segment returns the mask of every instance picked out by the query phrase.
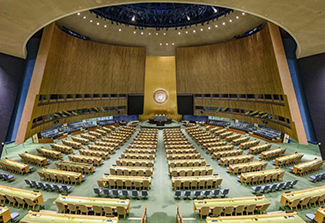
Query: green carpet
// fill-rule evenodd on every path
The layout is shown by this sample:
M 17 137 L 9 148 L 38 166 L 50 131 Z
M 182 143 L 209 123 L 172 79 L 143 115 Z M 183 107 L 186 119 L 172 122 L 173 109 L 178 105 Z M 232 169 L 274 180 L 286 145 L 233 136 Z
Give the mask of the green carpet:
M 193 212 L 193 200 L 175 199 L 171 184 L 171 181 L 168 175 L 168 169 L 166 155 L 163 145 L 163 137 L 161 129 L 158 136 L 158 145 L 151 188 L 148 198 L 139 200 L 131 199 L 131 210 L 127 220 L 120 219 L 120 222 L 139 222 L 145 205 L 147 203 L 149 222 L 157 223 L 174 223 L 176 214 L 176 205 L 179 205 L 186 222 L 200 222 L 198 212 Z M 251 192 L 250 187 L 246 187 L 237 182 L 236 176 L 228 174 L 225 167 L 220 166 L 198 146 L 190 138 L 183 129 L 184 133 L 197 148 L 203 158 L 207 159 L 207 164 L 213 167 L 214 173 L 218 173 L 222 177 L 223 181 L 220 188 L 229 188 L 230 190 L 228 197 L 233 197 L 254 196 Z M 122 153 L 135 136 L 135 133 L 126 144 L 125 144 L 111 156 L 109 160 L 104 161 L 104 165 L 97 168 L 95 173 L 87 176 L 85 182 L 78 186 L 74 186 L 70 195 L 81 196 L 94 196 L 93 187 L 97 187 L 97 180 L 100 179 L 103 173 L 108 173 L 110 167 Z M 20 161 L 18 154 L 27 151 L 37 154 L 35 148 L 42 147 L 50 148 L 50 144 L 34 144 L 28 139 L 23 145 L 18 145 L 10 144 L 6 146 L 1 157 L 7 157 L 14 160 Z M 275 144 L 271 147 L 283 147 L 287 149 L 287 154 L 297 151 L 305 154 L 302 161 L 310 160 L 316 157 L 320 159 L 319 151 L 317 146 L 311 145 L 305 146 L 292 142 L 289 144 Z M 292 174 L 288 172 L 288 168 L 282 168 L 287 171 L 284 177 L 284 181 L 299 179 L 298 185 L 290 191 L 325 185 L 324 182 L 313 183 L 309 181 L 309 175 L 301 177 Z M 0 181 L 1 186 L 2 185 L 31 190 L 22 179 L 26 178 L 39 181 L 39 177 L 37 173 L 38 166 L 35 172 L 23 176 L 15 175 L 15 181 L 11 183 Z M 46 210 L 56 211 L 56 207 L 53 203 L 59 193 L 40 190 L 44 198 L 44 206 Z M 275 211 L 279 211 L 280 203 L 280 197 L 284 191 L 265 194 L 272 204 L 268 210 L 270 212 Z M 302 218 L 307 213 L 311 213 L 315 212 L 317 208 L 313 208 L 297 212 Z M 22 218 L 27 212 L 27 210 L 18 209 L 10 207 L 11 212 L 19 212 Z M 53 160 L 47 168 L 56 168 Z M 270 169 L 274 168 L 270 161 L 266 169 Z M 63 159 L 68 160 L 65 154 Z M 257 155 L 253 160 L 258 160 Z

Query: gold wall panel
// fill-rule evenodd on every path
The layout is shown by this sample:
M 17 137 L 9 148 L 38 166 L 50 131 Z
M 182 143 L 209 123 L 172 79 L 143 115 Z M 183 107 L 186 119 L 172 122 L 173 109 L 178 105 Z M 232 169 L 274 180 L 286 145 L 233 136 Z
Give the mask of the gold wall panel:
M 176 82 L 176 76 L 175 57 L 166 57 L 146 56 L 145 82 L 144 103 L 144 114 L 140 116 L 140 120 L 145 120 L 151 118 L 155 114 L 166 114 L 173 119 L 180 120 L 181 116 L 179 114 L 178 116 L 177 107 Z M 168 99 L 164 104 L 159 104 L 155 101 L 153 96 L 154 92 L 158 89 L 165 89 L 168 93 Z

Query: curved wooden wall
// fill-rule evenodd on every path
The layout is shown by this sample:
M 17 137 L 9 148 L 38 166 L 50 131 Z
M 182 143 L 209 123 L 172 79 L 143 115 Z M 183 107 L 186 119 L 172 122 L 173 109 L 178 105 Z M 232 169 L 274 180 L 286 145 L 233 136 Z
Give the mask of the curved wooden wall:
M 144 48 L 136 47 L 129 47 L 108 45 L 79 39 L 65 33 L 55 26 L 51 35 L 50 45 L 46 55 L 47 59 L 44 65 L 44 72 L 39 92 L 36 96 L 32 114 L 28 124 L 25 139 L 45 129 L 58 125 L 74 121 L 96 117 L 115 115 L 123 115 L 127 113 L 127 94 L 134 93 L 144 94 L 144 81 L 146 52 Z M 102 108 L 112 108 L 112 111 L 104 111 L 68 117 L 61 117 L 58 123 L 54 123 L 54 120 L 41 122 L 40 119 L 48 117 L 56 113 L 81 109 L 99 109 Z
M 287 98 L 284 92 L 270 34 L 269 26 L 265 26 L 260 32 L 245 38 L 218 44 L 202 46 L 177 48 L 176 52 L 177 76 L 177 90 L 179 94 L 199 94 L 201 97 L 194 96 L 194 108 L 205 107 L 215 108 L 216 111 L 210 111 L 202 109 L 194 109 L 195 114 L 200 115 L 218 116 L 242 120 L 265 125 L 288 134 L 297 139 L 295 124 L 292 120 Z M 285 123 L 270 121 L 267 123 L 262 123 L 263 119 L 242 115 L 225 113 L 218 110 L 219 107 L 256 111 L 261 111 L 276 116 L 280 116 L 288 119 L 289 124 Z M 238 97 L 243 94 L 249 94 L 255 97 L 265 97 L 265 95 L 277 95 L 283 99 L 282 103 L 275 103 L 271 100 L 263 100 L 259 103 L 255 102 L 251 99 L 243 100 Z M 231 98 L 219 98 L 214 95 L 238 95 Z

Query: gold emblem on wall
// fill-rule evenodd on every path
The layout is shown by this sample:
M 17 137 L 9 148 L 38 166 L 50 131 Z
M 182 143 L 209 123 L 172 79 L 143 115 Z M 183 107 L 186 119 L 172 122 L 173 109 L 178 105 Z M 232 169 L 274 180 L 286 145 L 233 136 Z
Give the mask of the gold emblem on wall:
M 165 103 L 168 99 L 168 93 L 165 89 L 159 88 L 161 89 L 158 89 L 154 92 L 153 97 L 154 101 L 159 104 L 161 104 Z

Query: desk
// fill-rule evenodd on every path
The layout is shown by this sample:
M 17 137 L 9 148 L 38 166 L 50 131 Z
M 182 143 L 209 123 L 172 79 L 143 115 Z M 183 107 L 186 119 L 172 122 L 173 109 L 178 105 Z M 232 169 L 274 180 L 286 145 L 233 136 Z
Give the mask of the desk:
M 144 159 L 155 160 L 155 154 L 140 154 L 126 153 L 122 153 L 121 156 L 122 158 L 131 159 Z
M 92 164 L 77 162 L 62 160 L 54 164 L 58 167 L 57 168 L 69 171 L 79 172 L 86 173 L 90 173 L 94 172 L 93 164 Z
M 76 181 L 81 182 L 82 182 L 82 174 L 78 172 L 68 171 L 60 170 L 56 169 L 52 169 L 44 168 L 41 170 L 37 172 L 50 175 L 59 176 L 68 176 L 68 177 L 76 179 Z M 63 180 L 64 182 L 64 179 Z
M 181 160 L 186 159 L 200 159 L 201 157 L 200 153 L 196 152 L 196 153 L 179 154 L 167 154 L 167 160 L 172 160 L 183 159 Z
M 232 141 L 232 145 L 239 145 L 241 143 L 249 141 L 250 137 L 249 137 L 245 136 L 247 137 L 242 137 L 234 140 Z
M 195 153 L 198 151 L 194 148 L 190 149 L 166 149 L 166 153 L 169 154 L 182 154 L 191 153 Z
M 319 170 L 323 164 L 323 161 L 315 159 L 313 160 L 312 160 L 305 162 L 294 165 L 294 168 L 292 172 L 296 174 L 302 175 L 306 173 L 307 172 L 311 172 Z
M 156 149 L 135 149 L 127 148 L 125 151 L 125 153 L 131 153 L 146 154 L 154 154 L 156 153 Z
M 251 140 L 253 141 L 249 141 L 240 143 L 239 148 L 244 150 L 257 145 L 261 142 L 258 140 Z
M 81 134 L 80 137 L 87 139 L 93 142 L 97 140 L 97 137 L 87 134 Z
M 249 162 L 245 163 L 235 164 L 229 165 L 229 172 L 233 173 L 235 169 L 238 168 L 238 172 L 240 172 L 241 173 L 243 169 L 247 169 L 249 167 L 253 168 L 251 169 L 258 167 L 264 167 L 265 165 L 265 169 L 267 164 L 267 163 L 263 161 L 252 161 L 254 162 Z
M 70 146 L 59 144 L 51 144 L 51 147 L 56 150 L 64 153 L 69 154 L 73 152 L 73 148 Z
M 277 177 L 279 174 L 283 174 L 286 172 L 280 169 L 267 169 L 269 170 L 256 171 L 254 172 L 242 173 L 240 177 L 240 182 L 243 183 L 247 183 L 247 179 L 248 180 L 252 178 L 261 177 L 266 177 L 271 175 L 275 175 L 276 173 Z M 277 180 L 279 180 L 278 177 Z
M 82 143 L 84 145 L 88 145 L 90 142 L 91 141 L 85 138 L 75 136 L 71 136 L 71 139 L 76 142 Z
M 180 173 L 183 172 L 184 172 L 185 175 L 190 176 L 199 176 L 212 175 L 213 173 L 213 168 L 210 166 L 198 166 L 196 167 L 173 167 L 169 169 L 169 174 L 175 177 L 175 175 L 180 176 Z
M 294 154 L 284 155 L 286 156 L 277 157 L 275 160 L 275 165 L 279 166 L 290 165 L 288 164 L 299 162 L 304 155 L 302 154 L 296 153 L 292 153 Z
M 179 181 L 183 182 L 181 183 L 187 182 L 191 183 L 193 181 L 203 181 L 207 182 L 207 181 L 211 180 L 213 181 L 213 185 L 214 187 L 218 187 L 222 183 L 222 179 L 217 175 L 211 175 L 207 176 L 184 176 L 172 177 L 172 184 L 174 187 L 175 181 L 179 180 Z
M 65 205 L 69 204 L 80 205 L 85 205 L 89 208 L 92 208 L 93 206 L 108 207 L 115 209 L 118 207 L 122 207 L 126 209 L 128 213 L 130 207 L 130 203 L 129 199 L 112 199 L 106 198 L 90 197 L 72 196 L 68 195 L 70 196 L 59 195 L 59 197 L 54 201 L 54 205 L 56 202 L 60 202 L 64 204 Z
M 298 216 L 296 212 L 292 213 L 288 213 L 282 212 L 284 213 L 274 213 L 255 215 L 241 216 L 237 216 L 217 217 L 207 217 L 206 219 L 206 223 L 257 223 L 255 222 L 264 223 L 305 223 L 305 221 Z
M 145 181 L 148 181 L 150 186 L 151 182 L 151 177 L 139 176 L 128 176 L 112 175 L 108 175 L 104 174 L 100 180 L 108 183 L 110 179 L 111 180 L 115 180 L 113 181 L 122 180 L 122 181 L 125 186 L 125 182 L 128 180 L 130 180 L 133 184 L 133 186 L 135 186 L 135 182 L 139 182 L 141 183 Z
M 4 196 L 9 195 L 16 197 L 28 198 L 32 200 L 35 203 L 39 205 L 41 205 L 43 202 L 43 197 L 41 193 L 27 190 L 25 190 L 17 188 L 9 187 L 1 185 L 0 186 L 0 194 Z
M 238 155 L 236 156 L 231 156 L 225 157 L 221 157 L 220 160 L 219 164 L 223 166 L 227 166 L 236 163 L 234 162 L 241 163 L 246 163 L 252 161 L 254 157 L 251 155 Z
M 240 205 L 245 205 L 245 206 L 249 205 L 254 204 L 259 207 L 264 205 L 270 203 L 268 199 L 263 195 L 262 196 L 244 197 L 227 198 L 213 199 L 198 199 L 200 200 L 195 199 L 194 202 L 194 210 L 199 210 L 203 207 L 210 207 L 211 210 L 215 207 L 230 207 L 228 206 L 236 207 Z
M 220 159 L 222 157 L 235 156 L 242 155 L 243 151 L 243 150 L 236 149 L 236 150 L 223 151 L 215 152 L 213 153 L 212 158 L 215 159 Z
M 282 148 L 278 148 L 274 149 L 262 152 L 260 156 L 261 159 L 269 159 L 277 157 L 285 153 L 286 149 Z
M 22 219 L 21 218 L 20 223 L 45 223 L 49 222 L 68 223 L 78 223 L 82 222 L 89 223 L 102 223 L 106 222 L 113 223 L 117 223 L 119 222 L 118 217 L 113 217 L 93 216 L 83 215 L 65 214 L 46 212 L 45 211 L 35 212 L 29 211 L 27 215 Z
M 106 146 L 92 145 L 88 145 L 88 149 L 91 150 L 103 151 L 108 152 L 111 154 L 115 153 L 115 148 L 113 147 Z
M 108 159 L 109 157 L 109 152 L 94 150 L 88 150 L 82 149 L 78 151 L 80 152 L 79 153 L 82 155 L 92 156 L 97 157 L 101 157 L 103 159 Z
M 18 172 L 22 174 L 30 172 L 29 167 L 28 165 L 20 162 L 8 159 L 4 158 L 6 159 L 0 160 L 0 165 L 2 169 L 11 171 Z
M 149 167 L 153 167 L 155 162 L 155 160 L 143 159 L 128 159 L 118 158 L 116 161 L 116 165 L 119 166 L 136 166 Z
M 222 146 L 217 146 L 209 147 L 207 148 L 207 152 L 208 154 L 212 154 L 214 152 L 225 151 L 229 150 L 233 150 L 234 148 L 234 146 L 232 145 L 226 145 Z
M 293 200 L 298 199 L 302 200 L 303 199 L 306 197 L 321 196 L 325 194 L 325 186 L 319 186 L 321 187 L 317 187 L 308 189 L 300 190 L 282 194 L 280 203 L 284 206 L 288 205 L 287 204 L 292 202 Z
M 316 214 L 314 220 L 315 221 L 318 223 L 323 223 L 325 220 L 325 208 L 319 208 L 316 212 Z
M 108 142 L 96 141 L 95 144 L 101 146 L 103 146 L 114 147 L 112 148 L 117 149 L 119 146 L 119 144 L 115 143 Z
M 198 159 L 184 160 L 168 160 L 168 164 L 169 168 L 172 167 L 181 167 L 188 166 L 186 167 L 197 166 L 206 166 L 206 161 L 203 157 L 202 159 Z
M 60 151 L 58 151 L 50 149 L 45 148 L 41 147 L 43 148 L 38 148 L 36 149 L 39 154 L 40 152 L 40 154 L 45 156 L 45 157 L 57 159 L 61 159 L 62 157 L 62 155 Z
M 62 140 L 62 143 L 68 146 L 70 146 L 74 148 L 74 149 L 78 149 L 82 148 L 82 144 L 81 143 L 70 140 Z
M 111 166 L 110 170 L 110 174 L 115 175 L 130 175 L 134 176 L 136 175 L 143 176 L 148 175 L 146 176 L 151 176 L 153 173 L 153 168 L 145 167 L 137 167 L 119 166 Z
M 257 154 L 267 150 L 271 148 L 271 144 L 261 144 L 263 145 L 254 146 L 249 148 L 249 153 L 252 154 Z
M 38 166 L 43 166 L 48 164 L 47 159 L 46 157 L 41 156 L 32 154 L 25 152 L 26 153 L 19 154 L 19 155 L 24 162 L 30 163 L 34 164 Z
M 0 206 L 0 221 L 4 223 L 5 223 L 11 220 L 11 217 L 10 212 L 8 208 L 4 206 Z
M 84 163 L 88 163 L 92 164 L 96 166 L 102 165 L 103 163 L 103 161 L 101 157 L 89 156 L 83 155 L 79 155 L 75 154 L 73 155 L 69 155 L 68 157 L 70 161 L 80 162 Z

